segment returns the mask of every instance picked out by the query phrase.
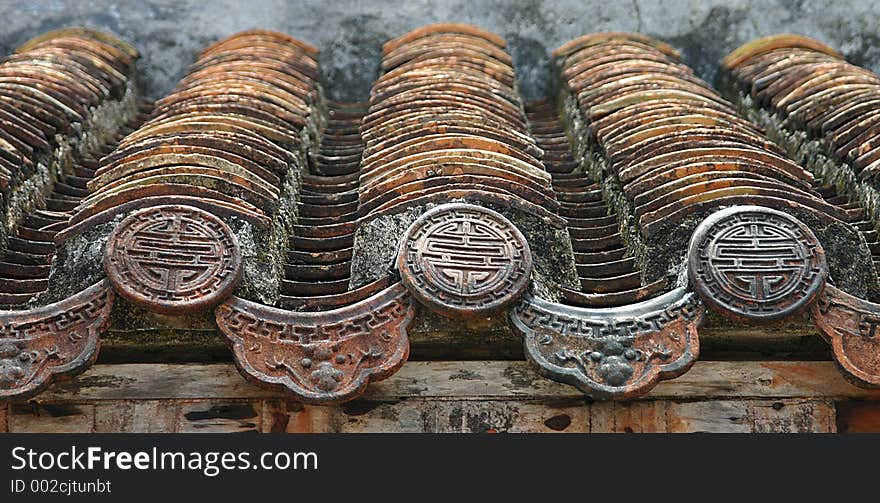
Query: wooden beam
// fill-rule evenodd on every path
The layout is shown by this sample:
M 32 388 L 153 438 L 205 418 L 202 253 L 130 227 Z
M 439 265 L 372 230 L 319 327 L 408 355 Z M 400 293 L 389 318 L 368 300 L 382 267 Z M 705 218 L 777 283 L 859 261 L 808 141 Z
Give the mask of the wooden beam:
M 809 320 L 798 319 L 785 321 L 769 327 L 760 327 L 736 325 L 710 314 L 705 326 L 700 329 L 701 353 L 704 358 L 731 359 L 753 359 L 772 354 L 778 358 L 811 360 L 830 358 L 830 351 Z M 231 361 L 231 357 L 222 335 L 214 330 L 182 329 L 170 330 L 163 328 L 122 331 L 113 329 L 102 337 L 101 363 L 123 363 L 132 361 L 158 363 Z M 425 360 L 523 359 L 522 341 L 506 327 L 476 330 L 456 323 L 449 326 L 415 327 L 410 335 L 412 359 Z
M 617 402 L 587 403 L 583 400 L 532 400 L 420 399 L 375 402 L 365 398 L 334 406 L 311 406 L 278 399 L 186 400 L 110 400 L 73 404 L 32 403 L 12 407 L 9 430 L 16 433 L 65 432 L 93 433 L 110 432 L 211 432 L 224 433 L 261 432 L 265 433 L 446 432 L 640 433 L 721 432 L 835 432 L 835 403 L 828 400 L 778 399 L 711 400 L 697 401 L 647 400 L 627 403 Z M 880 401 L 865 402 L 880 407 Z
M 573 388 L 542 378 L 525 362 L 493 361 L 408 362 L 399 373 L 384 381 L 371 385 L 364 396 L 344 404 L 325 406 L 304 405 L 279 392 L 266 391 L 243 380 L 231 364 L 147 364 L 97 365 L 73 381 L 55 384 L 34 400 L 0 407 L 0 427 L 15 432 L 444 432 L 832 432 L 844 425 L 843 431 L 878 431 L 875 419 L 880 408 L 880 390 L 865 390 L 846 383 L 831 361 L 698 362 L 691 371 L 673 381 L 665 381 L 643 398 L 629 402 L 591 402 Z
M 639 400 L 695 400 L 737 398 L 880 399 L 880 391 L 858 388 L 846 382 L 833 363 L 825 361 L 699 361 L 689 372 L 674 380 L 661 382 L 654 390 Z M 95 366 L 74 380 L 55 384 L 35 399 L 41 403 L 72 401 L 198 399 L 291 399 L 285 393 L 262 389 L 244 380 L 231 364 L 122 364 Z M 377 401 L 395 401 L 409 399 L 542 400 L 582 400 L 583 396 L 576 389 L 541 377 L 528 363 L 519 361 L 434 361 L 430 362 L 409 362 L 396 374 L 387 380 L 371 384 L 362 399 Z
M 853 400 L 840 402 L 836 404 L 837 414 L 837 427 L 839 432 L 854 433 L 861 433 L 880 432 L 880 403 L 872 401 L 855 401 Z

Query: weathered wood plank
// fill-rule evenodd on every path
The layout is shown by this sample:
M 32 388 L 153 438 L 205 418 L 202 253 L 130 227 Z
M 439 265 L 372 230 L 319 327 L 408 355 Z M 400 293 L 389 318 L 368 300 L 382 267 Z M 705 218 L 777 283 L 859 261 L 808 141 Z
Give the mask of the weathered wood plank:
M 295 401 L 281 399 L 263 400 L 262 419 L 262 426 L 261 431 L 265 433 L 324 433 L 334 431 L 335 416 L 336 411 L 330 407 L 307 406 Z
M 843 433 L 880 433 L 880 402 L 876 401 L 845 401 L 836 403 L 836 421 L 837 431 Z
M 590 432 L 590 408 L 582 401 L 547 402 L 540 401 L 486 400 L 439 400 L 417 399 L 394 402 L 375 402 L 368 404 L 361 403 L 357 407 L 339 406 L 329 409 L 334 418 L 332 431 L 346 433 L 374 432 L 499 433 L 509 433 L 526 432 L 530 433 L 581 432 Z
M 817 333 L 814 323 L 799 319 L 779 323 L 771 327 L 749 327 L 730 323 L 711 314 L 704 327 L 700 329 L 701 351 L 704 358 L 722 354 L 726 357 L 755 358 L 759 355 L 774 354 L 784 358 L 815 359 L 827 358 L 830 353 L 828 346 Z M 121 363 L 133 361 L 158 363 L 231 361 L 231 356 L 222 335 L 214 330 L 189 328 L 170 331 L 164 326 L 160 328 L 127 331 L 111 330 L 102 337 L 102 352 L 100 358 L 101 363 Z M 524 358 L 521 339 L 505 327 L 475 330 L 461 324 L 448 323 L 444 325 L 426 322 L 410 331 L 411 358 L 416 360 L 505 359 L 520 360 Z
M 7 416 L 7 412 L 8 406 L 5 404 L 0 404 L 0 433 L 4 433 L 8 432 Z
M 718 400 L 714 401 L 674 403 L 668 404 L 668 431 L 672 433 L 690 433 L 694 432 L 717 433 L 747 433 L 752 431 L 748 416 L 748 402 L 739 400 Z
M 129 364 L 125 365 L 97 365 L 73 381 L 55 384 L 35 399 L 41 403 L 62 401 L 199 399 L 208 398 L 220 400 L 290 399 L 284 393 L 262 389 L 245 381 L 230 364 Z M 699 361 L 689 372 L 674 380 L 662 382 L 641 400 L 664 399 L 700 400 L 714 398 L 820 398 L 824 399 L 845 398 L 880 399 L 880 391 L 858 388 L 846 382 L 832 362 L 822 361 L 723 362 L 715 361 Z M 391 378 L 371 385 L 361 400 L 389 401 L 413 398 L 467 399 L 530 399 L 569 400 L 582 399 L 582 395 L 574 388 L 542 378 L 527 362 L 489 361 L 457 361 L 453 362 L 409 362 Z
M 585 433 L 590 431 L 590 408 L 583 400 L 569 401 L 473 400 L 445 400 L 413 399 L 390 402 L 365 401 L 326 407 L 300 405 L 288 402 L 286 410 L 283 401 L 266 400 L 267 410 L 273 410 L 272 427 L 263 431 L 360 433 L 369 432 L 433 432 L 446 433 L 469 432 L 473 433 L 520 432 L 540 432 L 544 433 L 571 432 Z
M 269 398 L 281 396 L 280 393 L 264 390 L 248 382 L 229 364 L 122 364 L 118 365 L 96 365 L 77 378 L 54 384 L 35 399 L 42 401 L 79 399 L 88 400 L 119 399 L 146 400 L 215 398 L 220 399 L 251 398 Z
M 20 433 L 90 433 L 94 430 L 95 414 L 95 405 L 86 403 L 63 403 L 43 404 L 31 403 L 10 406 L 8 424 L 9 432 Z
M 628 403 L 610 402 L 596 402 L 590 408 L 591 432 L 596 433 L 663 433 L 668 431 L 667 411 L 668 403 L 660 401 L 645 401 Z
M 833 403 L 829 401 L 799 400 L 782 400 L 771 402 L 753 402 L 749 404 L 749 418 L 753 432 L 766 433 L 825 433 L 836 432 L 836 411 Z
M 662 401 L 647 401 L 628 403 L 595 403 L 591 408 L 592 432 L 633 433 L 685 433 L 696 432 L 715 433 L 784 432 L 834 432 L 834 408 L 830 402 L 805 400 L 770 401 L 762 400 L 713 400 L 686 402 Z
M 261 416 L 263 409 L 262 401 L 237 401 L 194 400 L 181 402 L 179 408 L 177 424 L 177 431 L 183 433 L 221 433 L 262 432 Z
M 55 414 L 39 413 L 22 406 L 10 426 L 12 432 L 85 432 L 98 431 L 319 433 L 324 432 L 355 433 L 375 432 L 492 433 L 589 433 L 794 432 L 835 432 L 834 403 L 821 400 L 718 400 L 683 402 L 652 400 L 628 403 L 614 402 L 588 403 L 583 400 L 495 400 L 419 399 L 366 402 L 328 406 L 310 406 L 282 400 L 246 401 L 190 400 L 130 402 L 113 400 L 100 402 L 92 409 L 83 404 L 69 405 L 66 414 L 58 415 L 57 404 Z M 139 417 L 119 422 L 127 412 Z M 147 411 L 154 414 L 152 421 L 143 421 Z M 95 427 L 90 421 L 93 411 Z
M 179 406 L 177 403 L 169 401 L 139 401 L 133 402 L 134 408 L 132 414 L 131 430 L 128 432 L 137 433 L 147 433 L 176 432 L 177 428 L 177 421 Z
M 112 402 L 95 402 L 95 416 L 94 433 L 132 432 L 133 428 L 135 411 L 135 404 L 128 401 L 116 401 Z

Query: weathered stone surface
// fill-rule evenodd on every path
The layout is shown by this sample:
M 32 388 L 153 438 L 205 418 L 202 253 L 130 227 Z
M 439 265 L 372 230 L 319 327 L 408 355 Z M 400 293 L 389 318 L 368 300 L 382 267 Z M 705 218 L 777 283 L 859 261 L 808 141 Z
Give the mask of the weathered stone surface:
M 112 30 L 142 51 L 146 93 L 152 99 L 168 93 L 204 45 L 241 30 L 257 27 L 283 31 L 320 47 L 323 70 L 333 99 L 364 99 L 377 73 L 381 44 L 423 24 L 440 21 L 473 23 L 507 38 L 524 94 L 529 98 L 545 95 L 550 51 L 583 33 L 599 31 L 638 31 L 664 40 L 682 51 L 685 61 L 710 82 L 717 70 L 717 61 L 739 45 L 756 37 L 785 32 L 799 33 L 819 39 L 843 52 L 851 61 L 877 71 L 880 67 L 880 40 L 875 29 L 880 13 L 880 4 L 867 0 L 796 2 L 777 0 L 694 0 L 611 2 L 599 0 L 456 0 L 434 3 L 428 10 L 423 3 L 402 1 L 384 2 L 302 0 L 297 2 L 217 0 L 210 9 L 197 0 L 97 0 L 89 3 L 72 0 L 43 0 L 28 2 L 5 2 L 0 10 L 6 28 L 0 36 L 0 51 L 6 53 L 32 36 L 53 28 L 78 24 Z
M 786 150 L 789 157 L 797 162 L 827 186 L 832 186 L 838 194 L 847 195 L 853 202 L 857 201 L 866 211 L 867 219 L 877 222 L 880 212 L 880 191 L 860 179 L 849 166 L 829 157 L 820 139 L 812 139 L 807 132 L 787 128 L 784 124 L 783 118 L 769 110 L 757 107 L 751 97 L 737 88 L 727 74 L 720 74 L 718 85 L 725 97 L 735 104 L 741 114 L 764 129 L 767 136 Z M 838 224 L 819 235 L 820 231 L 814 228 L 828 253 L 830 273 L 839 286 L 850 294 L 876 301 L 880 298 L 880 287 L 871 261 L 863 247 L 855 248 L 847 244 L 853 233 L 844 229 L 842 234 Z
M 532 289 L 534 294 L 549 301 L 558 301 L 560 297 L 559 286 L 577 287 L 577 277 L 570 240 L 566 230 L 553 227 L 540 218 L 514 209 L 506 208 L 476 200 L 450 199 L 448 203 L 464 203 L 487 207 L 500 213 L 508 219 L 522 232 L 533 251 Z M 399 239 L 419 216 L 437 205 L 427 205 L 409 208 L 397 213 L 376 218 L 360 226 L 356 232 L 351 285 L 356 287 L 377 279 L 391 270 L 399 248 Z
M 569 134 L 573 143 L 573 152 L 584 170 L 595 179 L 599 179 L 606 199 L 620 217 L 620 232 L 623 239 L 636 258 L 644 275 L 644 281 L 650 282 L 665 278 L 672 284 L 684 285 L 685 248 L 695 229 L 709 215 L 731 204 L 707 204 L 697 207 L 693 213 L 677 221 L 661 221 L 648 237 L 644 237 L 634 216 L 632 203 L 623 193 L 619 179 L 615 176 L 608 176 L 610 169 L 601 149 L 588 139 L 584 117 L 571 93 L 563 87 L 557 90 Z M 787 204 L 780 199 L 777 209 L 793 215 L 813 231 L 827 254 L 829 271 L 836 285 L 848 293 L 863 298 L 875 299 L 880 286 L 868 246 L 863 235 L 850 225 L 797 204 Z M 748 204 L 765 204 L 756 199 Z M 775 142 L 779 136 L 770 135 Z
M 271 304 L 277 299 L 281 276 L 279 272 L 283 266 L 286 233 L 283 225 L 277 225 L 270 229 L 261 229 L 241 218 L 230 217 L 225 220 L 235 236 L 241 250 L 243 265 L 243 278 L 235 295 Z M 104 250 L 108 237 L 118 223 L 129 214 L 121 213 L 106 223 L 97 225 L 84 233 L 71 237 L 59 245 L 49 281 L 50 289 L 38 300 L 39 304 L 63 299 L 106 276 L 102 267 Z

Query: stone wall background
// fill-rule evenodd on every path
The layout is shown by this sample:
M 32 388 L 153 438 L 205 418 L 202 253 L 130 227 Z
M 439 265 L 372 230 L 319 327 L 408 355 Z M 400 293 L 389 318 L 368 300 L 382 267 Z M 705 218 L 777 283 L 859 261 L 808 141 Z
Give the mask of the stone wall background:
M 735 47 L 756 37 L 785 32 L 798 33 L 814 37 L 842 51 L 852 62 L 880 72 L 880 2 L 869 0 L 623 0 L 391 0 L 387 1 L 345 0 L 88 0 L 0 0 L 0 17 L 4 24 L 0 37 L 0 52 L 6 54 L 31 37 L 62 26 L 83 25 L 111 31 L 135 45 L 142 53 L 143 82 L 146 95 L 153 100 L 166 94 L 184 74 L 199 48 L 238 31 L 257 27 L 282 31 L 318 46 L 329 97 L 341 100 L 364 99 L 377 72 L 382 43 L 421 25 L 441 21 L 473 23 L 507 38 L 526 98 L 542 97 L 547 87 L 550 50 L 579 35 L 597 31 L 640 31 L 668 42 L 682 51 L 685 59 L 704 79 L 714 80 L 718 60 Z

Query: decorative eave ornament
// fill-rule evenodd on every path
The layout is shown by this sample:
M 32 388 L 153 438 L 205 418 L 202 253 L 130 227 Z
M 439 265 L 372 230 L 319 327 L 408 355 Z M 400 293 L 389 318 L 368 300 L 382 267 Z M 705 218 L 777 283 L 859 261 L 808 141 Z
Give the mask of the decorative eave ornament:
M 677 377 L 687 371 L 699 355 L 699 340 L 697 330 L 704 318 L 704 309 L 696 296 L 681 287 L 654 299 L 621 307 L 590 309 L 561 305 L 528 296 L 510 312 L 511 327 L 523 337 L 526 355 L 545 377 L 572 385 L 594 398 L 607 399 L 626 399 L 641 395 L 653 388 L 659 380 Z
M 408 330 L 415 317 L 415 308 L 406 290 L 399 282 L 370 298 L 342 308 L 318 312 L 293 312 L 270 307 L 233 297 L 217 307 L 215 313 L 217 324 L 232 348 L 237 366 L 243 375 L 261 385 L 288 390 L 305 402 L 324 403 L 350 400 L 362 392 L 369 382 L 387 378 L 401 367 L 409 354 Z
M 826 285 L 817 302 L 811 306 L 811 314 L 821 334 L 831 346 L 834 357 L 847 379 L 857 385 L 865 387 L 880 387 L 880 334 L 878 328 L 880 324 L 880 304 L 872 303 L 852 296 L 830 285 Z
M 180 315 L 215 306 L 230 296 L 242 277 L 242 259 L 236 239 L 227 225 L 219 218 L 201 209 L 183 205 L 160 205 L 139 210 L 126 217 L 113 231 L 106 246 L 104 265 L 111 284 L 122 297 L 141 307 L 158 313 Z
M 403 283 L 420 302 L 430 309 L 444 315 L 473 317 L 499 310 L 515 302 L 528 286 L 532 268 L 532 257 L 527 241 L 521 232 L 501 214 L 483 207 L 467 204 L 442 204 L 428 211 L 412 224 L 402 240 L 397 262 Z
M 100 345 L 100 336 L 109 326 L 114 297 L 112 289 L 103 281 L 59 302 L 28 310 L 16 311 L 0 311 L 0 400 L 22 400 L 35 395 L 55 380 L 76 375 L 88 368 L 97 358 Z
M 702 222 L 692 237 L 689 253 L 689 275 L 695 289 L 709 307 L 735 320 L 752 323 L 766 323 L 781 320 L 808 309 L 819 331 L 831 345 L 834 357 L 847 378 L 859 386 L 880 387 L 880 335 L 876 332 L 880 320 L 880 305 L 856 298 L 827 283 L 828 271 L 824 250 L 808 227 L 791 215 L 762 206 L 736 206 L 713 213 Z
M 693 233 L 689 246 L 688 269 L 690 280 L 701 297 L 711 308 L 737 321 L 764 323 L 775 321 L 801 312 L 814 302 L 824 285 L 828 270 L 824 251 L 816 237 L 806 225 L 787 213 L 761 206 L 736 206 L 715 212 L 705 219 Z

